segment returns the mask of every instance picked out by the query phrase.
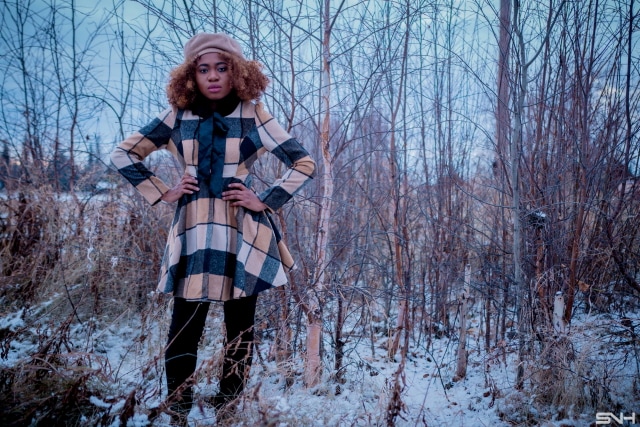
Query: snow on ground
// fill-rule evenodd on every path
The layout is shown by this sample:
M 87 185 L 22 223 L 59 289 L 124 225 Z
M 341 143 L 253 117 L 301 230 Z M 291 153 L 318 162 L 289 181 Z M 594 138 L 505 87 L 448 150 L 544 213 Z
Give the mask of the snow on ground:
M 386 356 L 385 341 L 381 336 L 373 348 L 368 340 L 360 340 L 358 344 L 347 342 L 345 383 L 339 385 L 328 378 L 333 360 L 325 360 L 325 379 L 319 386 L 309 389 L 302 385 L 303 359 L 298 352 L 287 368 L 294 370 L 294 384 L 286 388 L 282 369 L 268 356 L 270 341 L 259 342 L 249 382 L 234 425 L 242 426 L 265 425 L 281 427 L 310 426 L 387 426 L 385 415 L 400 357 L 391 362 Z M 435 339 L 428 351 L 422 338 L 420 346 L 410 347 L 404 369 L 402 396 L 403 409 L 396 421 L 396 426 L 496 426 L 525 425 L 520 411 L 526 406 L 535 415 L 530 395 L 515 391 L 516 342 L 508 342 L 486 355 L 480 337 L 470 334 L 467 348 L 469 356 L 467 377 L 453 383 L 456 366 L 457 341 L 456 337 Z M 162 355 L 169 312 L 145 321 L 134 315 L 113 320 L 109 326 L 92 330 L 82 327 L 73 328 L 72 335 L 79 345 L 108 361 L 115 387 L 124 395 L 136 385 L 146 391 L 134 416 L 126 426 L 139 427 L 150 425 L 145 410 L 161 403 L 157 390 L 164 389 Z M 572 340 L 578 355 L 588 354 L 585 365 L 599 357 L 602 361 L 588 366 L 590 375 L 602 375 L 602 368 L 613 377 L 622 373 L 631 378 L 635 375 L 630 369 L 637 365 L 637 358 L 618 366 L 612 366 L 607 342 L 599 340 L 598 329 L 606 323 L 606 318 L 582 315 L 574 320 Z M 215 378 L 222 347 L 218 314 L 212 309 L 199 356 L 201 370 L 195 396 L 213 395 L 217 387 Z M 547 413 L 539 414 L 538 424 L 547 427 L 577 427 L 594 425 L 595 413 L 576 414 L 569 408 L 562 411 L 549 407 Z M 623 410 L 640 412 L 630 384 L 614 382 L 614 397 L 623 402 Z M 211 408 L 201 404 L 190 413 L 190 426 L 215 426 L 215 414 Z M 15 340 L 8 357 L 0 362 L 1 366 L 10 366 L 34 350 L 35 342 L 20 342 Z M 9 329 L 24 326 L 24 312 L 19 312 L 0 319 L 0 327 Z M 113 414 L 121 409 L 124 402 L 108 402 L 96 396 L 90 401 L 97 407 L 110 407 Z M 168 426 L 169 417 L 163 414 L 153 425 Z M 116 419 L 111 427 L 122 427 Z

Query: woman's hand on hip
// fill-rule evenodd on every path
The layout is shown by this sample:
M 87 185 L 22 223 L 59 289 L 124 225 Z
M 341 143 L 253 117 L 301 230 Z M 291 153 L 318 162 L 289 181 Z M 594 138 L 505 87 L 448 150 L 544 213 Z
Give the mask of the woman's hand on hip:
M 263 211 L 267 209 L 267 205 L 262 202 L 253 191 L 249 189 L 240 183 L 233 183 L 229 185 L 229 190 L 222 193 L 223 200 L 231 202 L 231 206 L 236 207 L 242 207 L 257 212 Z
M 187 174 L 182 176 L 180 183 L 162 195 L 161 200 L 166 202 L 171 203 L 178 201 L 184 194 L 192 194 L 197 191 L 199 191 L 198 182 L 197 178 Z

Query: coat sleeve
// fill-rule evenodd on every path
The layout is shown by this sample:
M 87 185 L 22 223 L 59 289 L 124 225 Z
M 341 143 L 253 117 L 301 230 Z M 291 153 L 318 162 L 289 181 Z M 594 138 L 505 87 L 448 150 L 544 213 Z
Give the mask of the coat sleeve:
M 288 167 L 284 174 L 267 189 L 257 196 L 273 211 L 280 208 L 288 201 L 315 176 L 316 170 L 315 162 L 297 140 L 289 135 L 269 113 L 265 111 L 260 102 L 256 106 L 256 125 L 263 146 L 274 155 Z
M 111 152 L 110 159 L 112 164 L 141 194 L 150 204 L 157 204 L 161 199 L 162 195 L 169 190 L 168 186 L 144 165 L 143 161 L 148 155 L 157 150 L 166 147 L 170 140 L 176 116 L 176 111 L 170 108 L 157 116 L 154 120 L 138 131 L 132 134 L 124 140 Z

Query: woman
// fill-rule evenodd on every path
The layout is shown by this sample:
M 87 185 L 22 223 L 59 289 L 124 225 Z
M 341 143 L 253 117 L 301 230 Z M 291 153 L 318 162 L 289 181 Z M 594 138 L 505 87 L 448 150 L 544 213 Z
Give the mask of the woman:
M 315 164 L 305 149 L 279 126 L 258 101 L 269 83 L 259 63 L 245 59 L 239 43 L 227 35 L 202 33 L 191 38 L 184 47 L 184 62 L 172 71 L 167 89 L 170 107 L 146 126 L 123 141 L 111 154 L 111 162 L 151 205 L 162 201 L 177 204 L 162 262 L 158 289 L 175 297 L 165 356 L 168 396 L 174 423 L 184 425 L 193 403 L 192 376 L 196 367 L 198 343 L 201 337 L 210 302 L 223 301 L 226 347 L 218 394 L 213 399 L 219 417 L 243 389 L 252 358 L 253 327 L 257 296 L 260 292 L 287 283 L 286 272 L 293 267 L 292 259 L 269 215 L 281 207 L 314 176 Z M 268 150 L 288 167 L 285 173 L 265 191 L 258 195 L 250 187 L 250 171 L 254 162 Z M 175 156 L 184 171 L 181 181 L 171 189 L 141 163 L 150 153 L 159 149 L 167 149 Z

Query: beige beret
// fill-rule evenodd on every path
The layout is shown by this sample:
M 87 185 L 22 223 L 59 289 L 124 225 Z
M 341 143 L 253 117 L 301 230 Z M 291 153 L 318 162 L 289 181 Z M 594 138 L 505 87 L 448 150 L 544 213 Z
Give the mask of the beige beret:
M 245 59 L 242 52 L 242 48 L 238 42 L 226 34 L 220 33 L 216 33 L 212 34 L 208 33 L 201 33 L 192 37 L 184 46 L 184 56 L 185 62 L 193 60 L 206 53 L 215 52 L 226 52 L 237 56 L 243 59 Z

